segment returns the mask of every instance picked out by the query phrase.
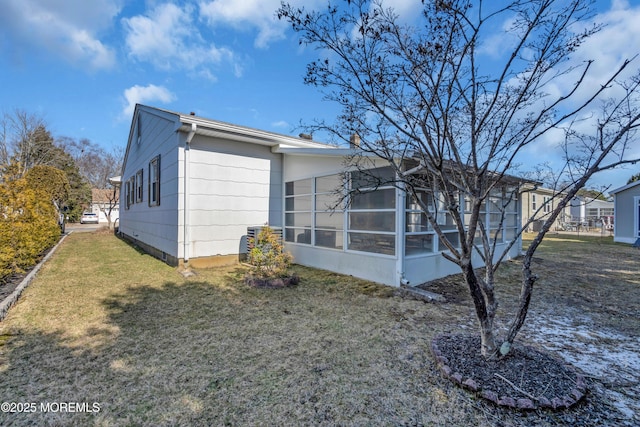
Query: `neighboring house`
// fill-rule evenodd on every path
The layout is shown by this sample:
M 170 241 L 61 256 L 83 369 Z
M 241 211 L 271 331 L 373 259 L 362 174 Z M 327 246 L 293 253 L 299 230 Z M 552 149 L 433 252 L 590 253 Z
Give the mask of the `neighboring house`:
M 582 196 L 577 196 L 571 201 L 570 205 L 571 223 L 580 225 L 585 228 L 596 228 L 600 229 L 613 230 L 614 216 L 614 201 L 603 200 Z
M 555 208 L 563 196 L 552 189 L 535 186 L 531 184 L 524 184 L 520 193 L 522 210 L 522 227 L 526 227 L 526 231 L 531 232 L 535 232 L 539 231 L 543 223 Z M 559 215 L 550 229 L 555 231 L 564 229 L 567 222 L 570 221 L 570 208 L 568 205 Z
M 614 197 L 615 213 L 614 236 L 614 241 L 633 244 L 640 236 L 640 181 L 636 181 L 612 191 Z
M 416 203 L 395 187 L 364 188 L 362 172 L 344 170 L 344 158 L 358 148 L 338 148 L 306 139 L 282 135 L 137 104 L 134 112 L 122 172 L 119 233 L 145 250 L 172 265 L 199 267 L 235 263 L 245 255 L 248 229 L 266 224 L 282 229 L 286 250 L 292 253 L 296 263 L 350 275 L 394 286 L 404 283 L 418 284 L 459 271 L 458 267 L 440 255 L 443 247 Z M 518 203 L 508 203 L 509 216 L 502 226 L 503 248 L 516 234 L 520 223 Z M 365 191 L 352 195 L 349 208 L 331 209 L 340 199 L 335 192 L 344 180 L 348 187 Z M 487 225 L 498 207 L 505 193 L 497 190 L 484 211 Z M 452 219 L 442 210 L 437 216 L 441 229 L 450 230 L 452 240 L 457 236 Z M 371 157 L 372 173 L 383 175 L 391 171 L 379 160 Z M 521 245 L 513 245 L 509 256 L 517 256 Z M 425 191 L 421 196 L 428 200 L 432 195 Z M 482 265 L 477 256 L 474 263 Z
M 99 223 L 114 223 L 119 217 L 119 190 L 117 187 L 114 189 L 92 189 L 92 199 L 90 211 L 98 215 Z M 110 214 L 111 221 L 109 221 L 106 215 Z

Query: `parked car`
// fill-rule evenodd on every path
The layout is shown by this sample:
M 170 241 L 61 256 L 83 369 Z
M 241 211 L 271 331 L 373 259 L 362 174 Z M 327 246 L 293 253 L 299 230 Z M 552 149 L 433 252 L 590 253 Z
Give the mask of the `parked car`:
M 97 214 L 89 212 L 86 212 L 82 214 L 80 221 L 81 224 L 87 224 L 91 223 L 93 224 L 97 224 L 99 223 L 99 219 Z

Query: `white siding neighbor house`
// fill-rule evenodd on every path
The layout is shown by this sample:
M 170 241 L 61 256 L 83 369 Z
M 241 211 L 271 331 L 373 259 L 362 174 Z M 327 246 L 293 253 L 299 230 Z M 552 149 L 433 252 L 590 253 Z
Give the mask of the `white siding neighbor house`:
M 615 213 L 614 236 L 614 241 L 618 242 L 634 244 L 640 237 L 640 181 L 636 181 L 612 191 L 614 197 Z
M 417 284 L 458 272 L 458 268 L 440 254 L 444 248 L 415 203 L 396 187 L 363 188 L 362 171 L 345 171 L 344 158 L 358 148 L 338 148 L 306 139 L 282 135 L 137 104 L 133 117 L 123 166 L 119 231 L 124 237 L 171 265 L 199 267 L 235 263 L 246 254 L 247 229 L 267 224 L 282 230 L 286 250 L 292 253 L 296 263 L 350 275 L 393 286 L 405 283 Z M 504 245 L 516 234 L 520 223 L 520 210 L 517 203 L 511 203 L 500 235 Z M 342 187 L 363 190 L 352 196 L 347 208 L 335 192 Z M 494 210 L 503 205 L 497 192 L 488 202 L 486 208 L 487 224 Z M 439 212 L 437 217 L 443 230 L 450 229 L 455 237 L 453 222 L 445 212 Z M 372 158 L 372 171 L 381 176 L 391 171 Z M 509 256 L 518 255 L 520 245 L 514 245 Z M 425 200 L 432 196 L 425 191 Z

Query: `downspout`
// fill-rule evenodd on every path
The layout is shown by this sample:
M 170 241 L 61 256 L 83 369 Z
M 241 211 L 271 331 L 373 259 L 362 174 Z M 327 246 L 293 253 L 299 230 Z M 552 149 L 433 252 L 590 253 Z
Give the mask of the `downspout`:
M 197 128 L 196 122 L 191 124 L 191 129 L 188 134 L 185 142 L 184 161 L 184 170 L 183 181 L 184 185 L 183 198 L 183 238 L 184 242 L 183 253 L 183 263 L 185 268 L 189 260 L 189 246 L 190 244 L 189 227 L 189 160 L 190 144 L 196 132 Z

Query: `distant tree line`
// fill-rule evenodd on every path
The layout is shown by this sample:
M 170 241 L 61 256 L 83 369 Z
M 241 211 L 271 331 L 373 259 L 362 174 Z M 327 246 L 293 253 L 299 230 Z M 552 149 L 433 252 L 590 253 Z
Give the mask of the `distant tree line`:
M 66 220 L 77 221 L 91 203 L 91 188 L 111 188 L 108 178 L 119 174 L 122 157 L 118 151 L 110 152 L 86 139 L 76 140 L 68 137 L 54 138 L 42 117 L 22 110 L 17 110 L 0 116 L 0 286 L 9 277 L 35 264 L 38 258 L 58 240 L 63 225 Z

